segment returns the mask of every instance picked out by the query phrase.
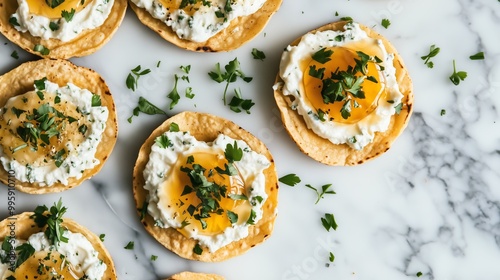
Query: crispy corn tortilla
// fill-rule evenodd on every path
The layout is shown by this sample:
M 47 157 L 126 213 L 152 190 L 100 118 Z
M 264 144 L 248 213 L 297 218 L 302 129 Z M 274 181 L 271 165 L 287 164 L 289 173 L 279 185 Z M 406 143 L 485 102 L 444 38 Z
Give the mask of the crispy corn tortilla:
M 263 206 L 263 217 L 259 222 L 249 227 L 249 235 L 245 238 L 231 243 L 212 253 L 207 248 L 203 247 L 203 252 L 200 256 L 192 252 L 197 240 L 187 238 L 174 228 L 162 228 L 155 226 L 153 219 L 148 213 L 142 222 L 147 231 L 165 247 L 183 258 L 208 262 L 216 262 L 225 260 L 242 254 L 251 248 L 267 239 L 273 231 L 276 212 L 278 191 L 277 176 L 274 161 L 269 151 L 261 141 L 231 121 L 207 114 L 191 112 L 184 112 L 170 118 L 153 131 L 141 148 L 134 168 L 133 189 L 137 209 L 142 208 L 148 193 L 143 187 L 145 183 L 143 176 L 143 171 L 149 159 L 149 155 L 155 139 L 169 129 L 170 124 L 174 122 L 178 124 L 181 131 L 188 131 L 199 141 L 212 142 L 221 133 L 233 138 L 243 140 L 255 151 L 266 156 L 272 164 L 264 172 L 266 180 L 266 191 L 268 197 Z M 142 214 L 138 210 L 139 217 Z
M 183 272 L 176 274 L 166 279 L 167 280 L 224 280 L 225 278 L 215 274 L 196 273 L 192 272 Z
M 110 280 L 117 279 L 117 277 L 113 261 L 109 253 L 100 240 L 99 237 L 86 228 L 72 220 L 64 217 L 62 225 L 70 231 L 74 233 L 80 233 L 85 236 L 87 240 L 91 243 L 93 247 L 98 253 L 98 258 L 106 264 L 107 268 L 103 276 L 102 280 Z M 15 223 L 15 238 L 22 240 L 27 240 L 31 235 L 42 231 L 43 229 L 38 227 L 30 217 L 34 212 L 25 212 L 18 215 L 12 216 L 0 222 L 0 239 L 2 243 L 6 237 L 11 236 L 11 231 L 10 227 L 11 223 Z
M 173 44 L 181 48 L 193 51 L 202 52 L 220 52 L 233 50 L 238 48 L 258 35 L 264 28 L 272 16 L 280 7 L 282 0 L 267 0 L 265 4 L 254 14 L 234 19 L 229 26 L 204 42 L 195 42 L 179 38 L 173 30 L 163 22 L 155 18 L 144 9 L 137 7 L 132 1 L 130 6 L 137 15 L 140 21 L 151 29 L 159 34 L 163 38 Z
M 32 194 L 37 194 L 58 192 L 73 188 L 98 173 L 111 153 L 116 142 L 118 129 L 117 125 L 116 108 L 111 94 L 106 84 L 99 74 L 87 68 L 77 66 L 68 61 L 60 60 L 41 59 L 37 61 L 25 63 L 0 77 L 0 108 L 4 107 L 8 99 L 15 96 L 20 95 L 32 90 L 34 81 L 45 77 L 49 80 L 62 86 L 70 82 L 81 88 L 85 88 L 101 97 L 101 104 L 108 108 L 109 113 L 102 139 L 97 148 L 95 157 L 101 162 L 93 168 L 85 171 L 80 179 L 68 178 L 68 185 L 64 185 L 60 183 L 56 183 L 50 186 L 41 186 L 37 183 L 33 183 L 21 182 L 15 179 L 15 187 L 20 191 Z M 8 170 L 4 170 L 3 165 L 0 164 L 0 181 L 6 185 L 13 185 L 9 180 Z
M 42 57 L 66 59 L 73 57 L 79 57 L 91 54 L 95 52 L 108 42 L 121 24 L 125 14 L 127 6 L 127 0 L 116 0 L 108 17 L 102 25 L 94 29 L 85 30 L 77 37 L 67 42 L 63 42 L 57 39 L 53 39 L 43 40 L 39 37 L 34 37 L 29 32 L 19 32 L 9 23 L 9 19 L 16 11 L 18 7 L 17 0 L 0 0 L 0 31 L 5 37 L 22 48 L 29 52 Z M 44 46 L 50 50 L 49 54 L 44 56 L 38 52 L 34 51 L 34 46 L 39 44 Z
M 401 57 L 391 43 L 379 34 L 365 26 L 359 25 L 370 37 L 382 40 L 388 53 L 394 53 L 394 66 L 396 69 L 396 77 L 401 92 L 404 96 L 402 101 L 403 107 L 399 115 L 393 115 L 387 131 L 383 132 L 376 132 L 373 142 L 364 147 L 361 151 L 353 149 L 346 144 L 337 145 L 332 143 L 328 140 L 315 134 L 312 130 L 308 129 L 303 117 L 289 107 L 293 97 L 285 96 L 280 88 L 274 91 L 274 96 L 281 114 L 281 117 L 285 127 L 291 137 L 305 154 L 318 161 L 328 165 L 354 165 L 361 164 L 382 154 L 387 151 L 395 140 L 403 131 L 407 125 L 413 110 L 413 101 L 412 82 Z M 343 21 L 329 24 L 314 30 L 311 33 L 328 30 L 343 30 L 343 26 L 348 22 Z M 275 83 L 284 83 L 278 73 Z M 291 45 L 296 45 L 300 42 L 301 38 L 297 38 Z

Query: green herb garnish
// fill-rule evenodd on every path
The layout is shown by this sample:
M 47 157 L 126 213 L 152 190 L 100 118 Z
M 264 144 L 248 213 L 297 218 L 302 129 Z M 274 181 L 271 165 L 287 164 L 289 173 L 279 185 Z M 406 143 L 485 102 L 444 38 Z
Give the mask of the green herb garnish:
M 100 234 L 99 237 L 100 241 L 103 242 L 104 242 L 105 236 L 105 234 Z
M 67 21 L 65 22 L 69 22 L 73 19 L 75 12 L 76 12 L 74 8 L 72 8 L 69 12 L 65 10 L 64 9 L 61 13 L 61 17 L 65 19 Z
M 9 23 L 14 26 L 20 26 L 16 17 L 10 17 L 9 19 Z
M 229 219 L 231 223 L 232 224 L 236 223 L 238 220 L 238 215 L 235 213 L 229 210 L 226 211 L 226 212 Z
M 253 48 L 251 53 L 254 59 L 264 60 L 266 57 L 265 53 L 264 52 L 259 50 L 255 48 Z
M 148 204 L 149 204 L 147 200 L 146 199 L 143 203 L 142 208 L 138 208 L 137 210 L 140 214 L 140 220 L 143 221 L 146 216 L 147 212 Z
M 420 277 L 424 274 L 421 272 L 417 272 L 416 275 L 418 277 Z
M 171 102 L 169 107 L 171 111 L 178 102 L 179 102 L 180 96 L 177 90 L 178 76 L 176 75 L 174 75 L 174 86 L 170 93 L 166 96 L 171 100 Z
M 289 186 L 295 187 L 294 186 L 302 181 L 301 180 L 296 174 L 288 174 L 284 176 L 280 178 L 279 177 L 279 182 L 280 182 Z
M 45 1 L 49 7 L 53 9 L 65 2 L 65 0 L 45 0 Z
M 244 111 L 248 114 L 250 114 L 250 109 L 256 104 L 251 100 L 253 99 L 243 99 L 241 94 L 241 90 L 238 88 L 239 89 L 235 89 L 235 94 L 232 98 L 228 105 L 233 112 L 239 113 L 243 111 Z
M 479 52 L 475 54 L 470 56 L 469 58 L 472 60 L 483 60 L 484 58 L 484 52 Z
M 133 250 L 134 248 L 134 241 L 129 241 L 128 244 L 123 248 L 129 250 Z
M 168 137 L 164 134 L 163 134 L 155 139 L 155 143 L 159 145 L 162 148 L 166 149 L 168 147 L 172 147 L 173 145 Z
M 235 57 L 235 59 L 229 62 L 225 67 L 225 72 L 221 71 L 219 62 L 215 67 L 216 67 L 215 71 L 212 71 L 208 73 L 211 78 L 215 81 L 219 83 L 226 82 L 226 84 L 223 95 L 222 101 L 223 100 L 225 106 L 226 104 L 226 95 L 228 88 L 229 84 L 236 82 L 239 77 L 248 83 L 254 78 L 245 76 L 241 68 L 239 61 Z
M 92 97 L 91 101 L 91 105 L 92 107 L 96 107 L 101 106 L 101 99 L 99 95 L 95 94 L 93 94 Z
M 250 215 L 246 223 L 252 225 L 256 224 L 255 223 L 256 213 L 252 208 L 250 214 Z
M 440 114 L 442 116 L 444 116 L 446 114 L 446 110 L 445 109 L 441 109 Z
M 421 59 L 424 60 L 424 64 L 428 66 L 428 68 L 433 68 L 434 65 L 432 61 L 430 61 L 430 59 L 436 56 L 440 52 L 440 48 L 435 46 L 436 45 L 431 45 L 430 48 L 429 52 L 427 55 L 423 56 L 421 56 Z
M 160 109 L 144 98 L 139 96 L 139 100 L 138 105 L 133 111 L 133 115 L 132 116 L 128 118 L 128 122 L 132 124 L 132 119 L 134 116 L 138 116 L 140 112 L 150 115 L 160 114 L 167 115 L 165 114 L 167 113 Z
M 58 24 L 55 22 L 50 22 L 49 25 L 49 29 L 50 27 L 51 31 L 55 31 L 59 30 L 60 27 L 59 24 Z
M 194 246 L 193 251 L 194 253 L 198 255 L 201 255 L 203 252 L 203 250 L 199 244 L 198 243 Z
M 330 231 L 330 229 L 336 230 L 338 225 L 337 224 L 336 222 L 333 214 L 326 213 L 324 218 L 321 218 L 321 221 L 324 227 L 327 231 Z
M 305 186 L 310 189 L 314 190 L 317 195 L 317 199 L 315 203 L 316 204 L 323 198 L 325 194 L 337 194 L 332 190 L 330 190 L 330 188 L 332 185 L 333 184 L 328 184 L 321 186 L 321 191 L 313 187 L 309 184 L 306 184 Z
M 334 51 L 330 50 L 325 49 L 327 48 L 323 48 L 321 49 L 312 55 L 312 59 L 322 64 L 324 64 L 329 61 L 332 59 L 330 58 Z
M 173 122 L 169 125 L 169 131 L 172 132 L 177 132 L 179 131 L 179 127 L 177 123 Z
M 455 60 L 453 60 L 453 72 L 451 76 L 449 77 L 453 84 L 458 85 L 459 85 L 460 81 L 464 81 L 467 76 L 467 72 L 463 71 L 456 71 L 456 67 Z
M 158 257 L 159 256 L 153 255 L 151 255 L 150 260 L 152 261 L 156 261 Z
M 141 71 L 141 66 L 139 65 L 130 71 L 132 72 L 130 73 L 129 73 L 126 79 L 126 85 L 128 89 L 132 89 L 132 91 L 136 91 L 135 90 L 138 86 L 138 81 L 140 77 L 150 73 L 151 71 L 150 69 L 146 69 Z
M 386 19 L 382 19 L 381 23 L 384 28 L 387 29 L 391 23 L 390 20 L 385 18 Z
M 50 50 L 44 46 L 39 44 L 36 44 L 33 49 L 35 52 L 39 52 L 42 55 L 48 55 L 50 52 Z
M 14 50 L 11 54 L 11 57 L 15 59 L 19 59 L 19 55 L 18 55 L 17 51 Z
M 62 199 L 60 198 L 57 203 L 55 203 L 49 210 L 45 205 L 39 206 L 35 208 L 34 213 L 30 218 L 32 218 L 39 228 L 47 227 L 44 232 L 49 241 L 51 245 L 53 245 L 57 248 L 60 242 L 68 243 L 68 238 L 64 236 L 67 230 L 64 226 L 61 225 L 63 221 L 62 217 L 68 209 L 62 206 Z
M 196 96 L 195 95 L 193 92 L 192 87 L 187 87 L 185 91 L 185 97 L 190 98 L 188 99 L 192 99 Z

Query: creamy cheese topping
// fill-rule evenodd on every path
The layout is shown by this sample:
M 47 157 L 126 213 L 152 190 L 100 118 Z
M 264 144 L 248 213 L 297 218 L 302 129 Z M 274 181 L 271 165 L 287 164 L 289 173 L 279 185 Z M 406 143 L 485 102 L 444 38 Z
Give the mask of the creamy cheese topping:
M 212 252 L 234 241 L 247 237 L 249 225 L 245 219 L 232 224 L 219 233 L 211 235 L 200 232 L 195 226 L 182 224 L 181 214 L 176 212 L 176 207 L 166 202 L 169 186 L 165 183 L 175 170 L 174 169 L 179 160 L 184 159 L 190 155 L 198 153 L 218 153 L 224 159 L 224 150 L 228 144 L 232 145 L 236 142 L 238 147 L 242 149 L 243 153 L 241 160 L 234 163 L 244 183 L 244 193 L 250 203 L 248 211 L 253 211 L 255 215 L 254 222 L 258 222 L 262 218 L 263 212 L 262 206 L 267 198 L 265 187 L 265 178 L 263 171 L 270 166 L 269 160 L 264 156 L 254 151 L 242 140 L 235 140 L 228 136 L 221 134 L 211 143 L 199 141 L 187 132 L 167 132 L 163 134 L 169 139 L 170 146 L 165 148 L 156 143 L 152 147 L 148 162 L 143 172 L 145 183 L 144 187 L 149 193 L 149 200 L 148 211 L 155 220 L 156 226 L 167 228 L 183 229 L 182 233 L 191 238 L 198 240 L 199 244 L 206 246 Z M 176 198 L 169 198 L 180 202 L 181 197 Z
M 92 102 L 94 95 L 86 89 L 82 89 L 70 83 L 62 87 L 49 81 L 45 81 L 45 95 L 53 95 L 60 99 L 59 104 L 67 104 L 66 107 L 75 106 L 80 119 L 73 120 L 75 125 L 83 125 L 76 131 L 64 131 L 64 126 L 70 126 L 63 122 L 59 133 L 65 133 L 70 136 L 65 139 L 64 148 L 64 153 L 60 156 L 58 166 L 51 162 L 39 162 L 39 160 L 34 164 L 20 162 L 7 155 L 6 147 L 8 139 L 16 139 L 21 142 L 19 136 L 7 138 L 4 134 L 0 148 L 0 160 L 5 170 L 12 170 L 16 179 L 23 182 L 38 183 L 42 186 L 50 186 L 57 182 L 64 184 L 68 184 L 68 178 L 81 178 L 84 170 L 91 169 L 101 162 L 95 158 L 98 145 L 101 141 L 106 125 L 109 112 L 105 106 L 93 106 Z M 29 100 L 25 97 L 21 95 L 9 99 L 2 110 L 3 114 L 0 118 L 8 124 L 13 123 L 20 120 L 14 118 L 9 120 L 4 119 L 7 114 L 11 111 L 15 104 L 22 103 L 21 100 L 28 102 L 38 102 L 35 100 Z M 10 153 L 14 156 L 18 153 L 26 153 L 29 157 L 31 146 L 27 143 L 22 142 L 22 148 L 15 152 L 15 147 L 8 147 Z M 82 138 L 82 142 L 75 145 L 73 141 L 78 138 Z M 85 124 L 84 131 L 79 129 Z M 19 115 L 27 114 L 32 112 L 25 112 Z M 58 157 L 56 153 L 52 158 Z M 43 139 L 39 139 L 38 142 L 42 142 Z
M 251 15 L 257 11 L 262 7 L 266 0 L 217 0 L 201 1 L 194 7 L 190 5 L 183 9 L 179 9 L 179 6 L 173 6 L 173 4 L 168 4 L 161 0 L 132 0 L 139 8 L 143 8 L 155 18 L 161 20 L 175 32 L 179 38 L 196 42 L 204 42 L 222 30 L 228 27 L 233 19 L 243 16 Z M 181 1 L 169 1 L 177 5 Z M 207 4 L 201 3 L 206 2 Z
M 75 12 L 70 20 L 65 19 L 61 14 L 57 18 L 53 18 L 33 13 L 30 10 L 29 0 L 17 0 L 19 7 L 11 17 L 16 19 L 19 26 L 13 25 L 19 32 L 28 32 L 33 36 L 40 37 L 44 40 L 51 39 L 58 39 L 64 42 L 72 40 L 85 30 L 94 29 L 102 25 L 108 17 L 114 4 L 114 0 L 85 0 L 90 1 L 82 10 Z M 66 10 L 66 12 L 71 13 L 71 9 Z
M 393 63 L 394 55 L 388 54 L 381 40 L 371 38 L 361 29 L 357 23 L 349 23 L 344 26 L 344 31 L 335 31 L 331 30 L 306 34 L 297 46 L 288 46 L 282 56 L 279 73 L 284 82 L 274 85 L 274 89 L 281 89 L 284 95 L 294 97 L 290 105 L 292 109 L 297 111 L 304 119 L 307 127 L 319 136 L 329 140 L 335 144 L 346 144 L 353 148 L 358 150 L 372 142 L 376 132 L 382 132 L 387 130 L 391 120 L 391 116 L 396 113 L 395 107 L 400 103 L 404 96 L 400 91 L 397 82 Z M 305 88 L 303 82 L 303 78 L 308 72 L 302 65 L 314 54 L 323 48 L 343 46 L 347 47 L 351 45 L 355 45 L 375 49 L 381 60 L 378 80 L 385 84 L 386 95 L 378 99 L 377 106 L 375 110 L 356 123 L 341 123 L 330 119 L 327 112 L 325 117 L 326 121 L 319 120 L 317 111 L 308 99 L 304 97 Z
M 44 232 L 39 232 L 30 236 L 27 241 L 18 240 L 9 241 L 16 247 L 25 243 L 29 243 L 35 250 L 35 254 L 31 258 L 41 257 L 51 262 L 59 267 L 63 267 L 64 262 L 69 263 L 75 274 L 84 274 L 81 279 L 97 280 L 102 278 L 107 268 L 106 264 L 98 258 L 98 253 L 93 247 L 91 243 L 80 233 L 75 233 L 67 231 L 62 235 L 68 239 L 68 242 L 60 242 L 57 247 L 50 244 Z M 0 263 L 0 279 L 4 279 L 8 272 L 9 267 L 9 263 Z M 0 250 L 2 256 L 8 253 Z M 34 262 L 39 262 L 36 258 Z M 33 271 L 25 271 L 27 273 Z M 26 262 L 28 264 L 29 258 Z M 21 267 L 17 269 L 23 269 Z M 58 254 L 52 253 L 57 252 Z

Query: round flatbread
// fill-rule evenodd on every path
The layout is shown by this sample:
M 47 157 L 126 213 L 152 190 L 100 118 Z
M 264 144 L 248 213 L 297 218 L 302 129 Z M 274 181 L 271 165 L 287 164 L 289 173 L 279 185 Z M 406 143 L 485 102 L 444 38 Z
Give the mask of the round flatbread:
M 225 278 L 215 274 L 196 273 L 192 272 L 182 272 L 174 275 L 164 280 L 224 280 Z
M 140 21 L 157 33 L 163 38 L 173 44 L 181 48 L 193 51 L 202 52 L 221 52 L 233 50 L 238 48 L 258 35 L 264 28 L 272 16 L 280 7 L 282 0 L 267 0 L 265 4 L 255 13 L 247 16 L 239 17 L 233 20 L 229 26 L 225 29 L 216 34 L 205 42 L 195 42 L 179 38 L 173 30 L 163 22 L 155 18 L 146 10 L 138 7 L 133 3 L 130 4 L 131 8 L 137 15 Z
M 355 165 L 363 163 L 380 155 L 387 151 L 395 140 L 404 130 L 408 123 L 413 110 L 413 88 L 411 79 L 401 57 L 391 43 L 379 34 L 365 26 L 359 25 L 370 37 L 382 40 L 388 53 L 394 53 L 394 66 L 396 69 L 396 78 L 398 82 L 400 90 L 404 97 L 402 101 L 403 106 L 401 112 L 392 116 L 388 130 L 384 132 L 376 132 L 373 142 L 369 144 L 360 150 L 353 149 L 346 144 L 333 144 L 328 140 L 317 135 L 312 130 L 308 129 L 303 117 L 290 108 L 291 101 L 290 97 L 284 95 L 280 88 L 274 90 L 274 96 L 281 114 L 282 121 L 286 129 L 291 137 L 305 154 L 318 161 L 328 165 Z M 315 33 L 319 31 L 332 30 L 343 30 L 344 25 L 348 22 L 343 21 L 329 24 L 321 27 L 310 32 Z M 284 83 L 278 74 L 276 79 L 276 83 Z M 291 45 L 296 45 L 300 42 L 301 38 L 297 38 Z
M 73 57 L 79 57 L 88 55 L 94 53 L 108 42 L 112 37 L 115 32 L 120 26 L 125 14 L 127 6 L 127 0 L 116 0 L 108 17 L 102 25 L 94 29 L 85 30 L 78 36 L 70 41 L 64 42 L 57 39 L 53 39 L 43 40 L 39 37 L 34 37 L 28 32 L 18 32 L 9 22 L 11 15 L 15 13 L 18 7 L 17 0 L 0 0 L 0 32 L 8 39 L 22 48 L 29 52 L 42 57 L 66 59 Z M 34 50 L 35 45 L 41 45 L 50 50 L 49 54 L 44 55 Z
M 99 237 L 86 228 L 72 220 L 64 217 L 62 225 L 70 231 L 74 233 L 80 233 L 91 243 L 93 247 L 98 253 L 98 258 L 106 264 L 107 268 L 103 276 L 102 280 L 112 280 L 117 279 L 117 277 L 113 261 L 109 253 L 102 242 Z M 0 224 L 0 240 L 3 241 L 7 236 L 12 236 L 10 224 L 15 223 L 15 238 L 22 240 L 27 240 L 31 235 L 42 231 L 30 217 L 34 212 L 25 212 L 18 215 L 15 215 L 1 221 Z
M 193 249 L 197 243 L 195 239 L 187 238 L 174 228 L 161 228 L 156 226 L 153 218 L 147 213 L 142 222 L 148 232 L 164 246 L 183 258 L 208 262 L 216 262 L 225 260 L 242 254 L 254 246 L 263 242 L 270 236 L 273 230 L 276 213 L 278 191 L 277 176 L 274 161 L 268 149 L 260 140 L 231 121 L 208 114 L 191 112 L 184 112 L 170 118 L 152 132 L 141 148 L 134 168 L 133 189 L 137 209 L 142 209 L 148 193 L 143 187 L 145 183 L 143 171 L 149 159 L 151 147 L 158 136 L 169 130 L 171 122 L 177 123 L 181 131 L 187 131 L 199 141 L 212 142 L 221 133 L 235 139 L 244 140 L 250 147 L 254 151 L 267 157 L 271 164 L 264 172 L 266 181 L 265 186 L 268 197 L 263 206 L 263 217 L 256 224 L 249 227 L 249 233 L 247 237 L 229 244 L 212 253 L 202 246 L 204 252 L 200 255 L 194 254 Z M 142 212 L 137 210 L 140 217 Z
M 33 85 L 34 81 L 47 77 L 48 80 L 61 85 L 72 83 L 81 88 L 87 89 L 93 93 L 99 95 L 101 100 L 101 105 L 107 107 L 109 114 L 106 123 L 106 127 L 96 151 L 95 158 L 100 161 L 94 168 L 85 170 L 80 179 L 72 178 L 68 178 L 68 185 L 64 185 L 58 182 L 50 186 L 41 186 L 37 183 L 21 182 L 17 180 L 9 180 L 8 170 L 5 170 L 0 164 L 0 181 L 6 185 L 12 186 L 13 184 L 19 190 L 26 193 L 37 194 L 59 192 L 70 189 L 80 184 L 100 171 L 113 149 L 116 142 L 118 129 L 117 122 L 116 110 L 113 98 L 105 82 L 99 74 L 92 70 L 83 67 L 77 66 L 66 60 L 58 60 L 42 59 L 37 61 L 25 63 L 0 77 L 0 108 L 4 107 L 8 99 L 15 96 L 20 95 L 33 90 Z

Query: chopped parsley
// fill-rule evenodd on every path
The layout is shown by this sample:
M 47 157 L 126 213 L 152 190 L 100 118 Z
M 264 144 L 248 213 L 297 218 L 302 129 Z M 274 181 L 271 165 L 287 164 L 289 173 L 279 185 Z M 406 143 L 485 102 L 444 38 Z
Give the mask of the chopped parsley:
M 328 231 L 330 231 L 330 229 L 336 230 L 338 226 L 336 222 L 333 214 L 327 213 L 326 213 L 324 218 L 321 218 L 321 221 L 324 228 Z
M 334 262 L 335 258 L 334 254 L 331 252 L 329 252 L 329 260 L 332 264 Z
M 172 132 L 177 132 L 179 131 L 179 127 L 177 123 L 173 122 L 169 125 L 169 131 Z
M 428 68 L 433 68 L 434 66 L 434 64 L 430 59 L 438 55 L 440 51 L 440 48 L 435 46 L 436 45 L 431 45 L 430 48 L 429 52 L 427 55 L 423 56 L 421 56 L 421 59 L 424 60 L 424 64 L 428 66 Z
M 69 12 L 65 10 L 64 9 L 61 13 L 61 17 L 65 19 L 67 23 L 68 22 L 71 22 L 74 16 L 75 12 L 76 12 L 74 8 L 72 8 Z
M 140 112 L 150 115 L 161 114 L 166 115 L 166 112 L 160 109 L 156 106 L 143 97 L 141 97 L 143 96 L 139 97 L 138 106 L 133 109 L 133 115 L 128 118 L 128 122 L 132 124 L 132 119 L 134 116 L 138 116 Z
M 45 0 L 46 4 L 51 8 L 53 9 L 59 6 L 60 5 L 66 1 L 64 0 Z
M 264 52 L 255 48 L 253 48 L 251 52 L 252 55 L 254 59 L 263 60 L 267 57 L 266 56 Z
M 133 250 L 134 248 L 134 241 L 129 241 L 128 244 L 123 248 L 129 250 Z
M 42 55 L 48 55 L 50 52 L 50 50 L 44 46 L 39 44 L 35 44 L 33 49 L 35 52 L 39 52 Z
M 233 112 L 239 113 L 243 111 L 244 111 L 248 114 L 250 114 L 250 109 L 256 104 L 250 99 L 243 99 L 241 94 L 241 90 L 238 88 L 239 89 L 235 89 L 235 94 L 232 98 L 228 105 Z
M 179 102 L 180 96 L 177 89 L 178 80 L 178 76 L 176 75 L 174 75 L 174 86 L 170 93 L 166 96 L 171 100 L 171 102 L 169 107 L 171 111 L 178 102 Z
M 52 22 L 52 20 L 49 24 L 49 29 L 50 27 L 51 31 L 55 31 L 59 30 L 60 26 L 56 22 Z
M 417 278 L 418 277 L 420 277 L 424 274 L 423 273 L 419 271 L 419 272 L 416 273 Z M 499 0 L 499 1 L 500 1 L 500 0 Z
M 100 234 L 99 237 L 100 241 L 103 242 L 104 242 L 105 236 L 105 234 Z
M 193 251 L 193 253 L 198 254 L 196 255 L 201 255 L 203 252 L 203 250 L 199 244 L 198 243 L 194 246 Z
M 284 176 L 280 178 L 279 177 L 279 182 L 280 182 L 289 186 L 295 187 L 294 186 L 302 181 L 301 180 L 296 174 L 288 174 Z
M 453 60 L 453 72 L 451 76 L 449 77 L 453 84 L 458 85 L 459 85 L 460 81 L 464 81 L 467 76 L 467 72 L 463 71 L 456 71 L 456 67 L 455 60 Z
M 151 71 L 150 69 L 146 69 L 141 71 L 141 66 L 139 65 L 130 71 L 132 72 L 130 73 L 129 73 L 126 79 L 126 85 L 128 89 L 132 89 L 132 91 L 136 91 L 135 90 L 138 86 L 138 81 L 141 75 L 142 76 L 149 74 Z
M 365 93 L 362 85 L 366 79 L 374 83 L 379 83 L 375 77 L 367 75 L 369 62 L 378 64 L 382 62 L 378 57 L 372 57 L 360 51 L 357 51 L 358 58 L 354 58 L 355 66 L 350 66 L 344 70 L 336 69 L 335 72 L 331 72 L 330 77 L 325 77 L 324 73 L 326 69 L 322 67 L 317 70 L 315 65 L 310 66 L 309 75 L 315 78 L 322 80 L 321 94 L 323 99 L 323 103 L 327 104 L 339 102 L 343 103 L 340 110 L 342 118 L 347 119 L 351 116 L 352 107 L 357 108 L 359 105 L 355 99 L 365 99 Z M 312 59 L 322 64 L 329 62 L 334 51 L 323 48 L 312 55 Z M 325 112 L 318 112 L 317 118 L 324 121 Z M 384 68 L 380 65 L 380 69 Z
M 156 261 L 158 257 L 159 256 L 153 255 L 151 255 L 150 260 L 152 261 Z
M 11 54 L 11 57 L 15 59 L 19 59 L 19 55 L 18 55 L 17 51 L 14 50 Z
M 383 20 L 382 18 L 381 25 L 386 29 L 387 29 L 391 23 L 389 19 L 384 18 Z
M 95 94 L 93 94 L 92 97 L 91 101 L 91 105 L 92 107 L 96 107 L 101 106 L 101 99 L 99 95 Z
M 446 110 L 445 109 L 441 109 L 440 114 L 442 116 L 444 116 L 446 114 Z
M 479 52 L 475 54 L 470 56 L 469 58 L 472 60 L 484 60 L 484 52 Z
M 9 19 L 9 23 L 14 26 L 20 26 L 20 24 L 18 22 L 17 17 L 10 17 Z
M 155 139 L 155 143 L 161 147 L 162 148 L 166 149 L 168 147 L 172 147 L 173 145 L 168 137 L 164 134 L 163 134 Z
M 329 189 L 331 188 L 332 184 L 328 184 L 321 186 L 321 191 L 313 187 L 309 184 L 306 184 L 305 186 L 310 189 L 314 190 L 317 196 L 317 199 L 315 203 L 316 204 L 323 198 L 325 194 L 336 194 L 335 191 Z
M 49 241 L 49 243 L 57 248 L 60 242 L 68 243 L 68 238 L 63 235 L 68 231 L 65 227 L 61 225 L 63 221 L 62 217 L 68 209 L 62 206 L 62 199 L 60 198 L 57 203 L 56 203 L 49 209 L 44 205 L 35 207 L 34 214 L 29 218 L 33 219 L 37 226 L 40 228 L 46 227 L 44 232 Z
M 208 73 L 211 78 L 218 83 L 227 82 L 224 90 L 222 99 L 225 105 L 227 104 L 226 99 L 226 95 L 228 88 L 229 84 L 237 81 L 238 77 L 242 79 L 248 83 L 254 78 L 250 77 L 247 77 L 243 72 L 240 65 L 240 63 L 236 58 L 230 62 L 224 67 L 226 72 L 222 72 L 220 67 L 220 63 L 215 64 L 215 70 Z

